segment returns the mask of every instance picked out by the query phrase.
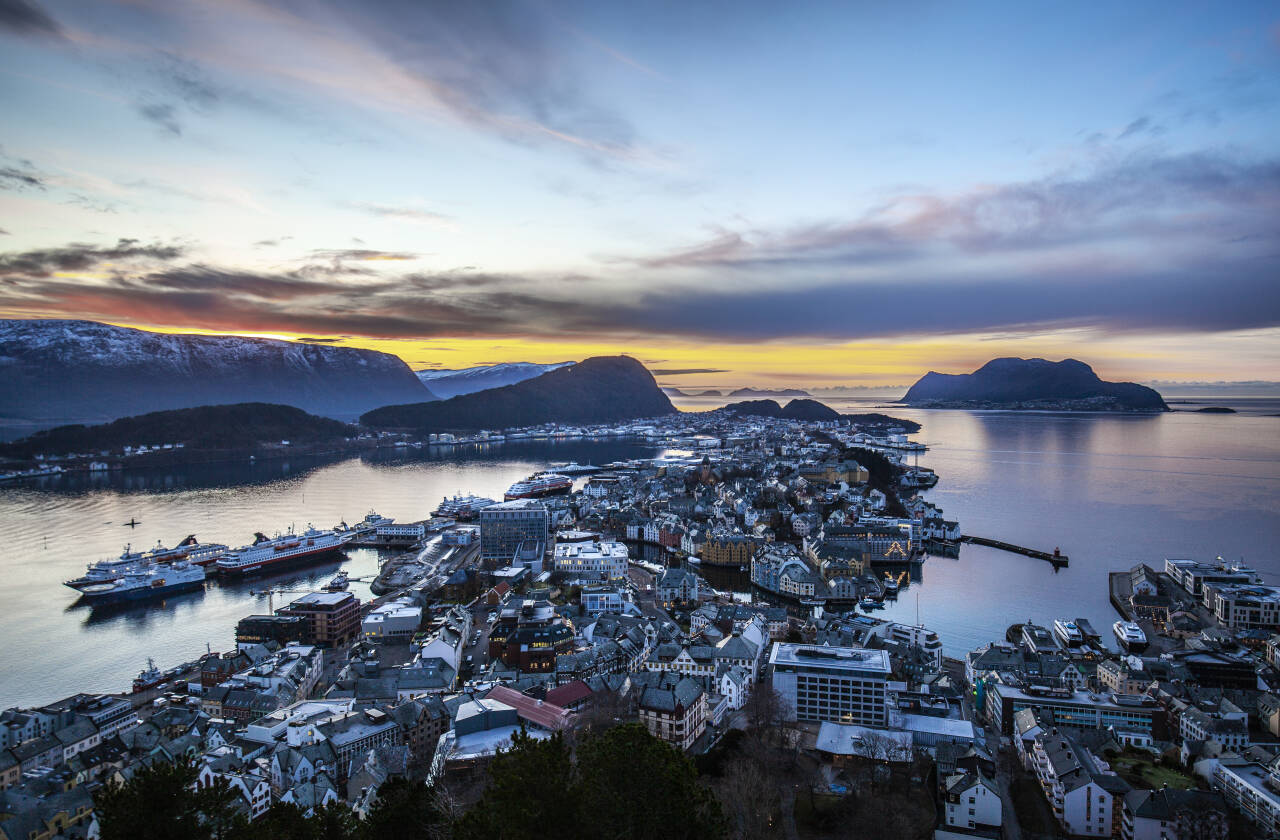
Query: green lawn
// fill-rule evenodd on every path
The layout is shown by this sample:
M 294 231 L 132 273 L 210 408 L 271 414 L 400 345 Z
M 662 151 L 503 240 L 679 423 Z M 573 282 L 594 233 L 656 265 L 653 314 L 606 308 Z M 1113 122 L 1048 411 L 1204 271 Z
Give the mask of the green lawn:
M 1156 765 L 1147 755 L 1126 753 L 1108 761 L 1112 769 L 1134 787 L 1156 789 L 1166 784 L 1170 788 L 1187 790 L 1197 788 L 1194 778 L 1179 770 Z

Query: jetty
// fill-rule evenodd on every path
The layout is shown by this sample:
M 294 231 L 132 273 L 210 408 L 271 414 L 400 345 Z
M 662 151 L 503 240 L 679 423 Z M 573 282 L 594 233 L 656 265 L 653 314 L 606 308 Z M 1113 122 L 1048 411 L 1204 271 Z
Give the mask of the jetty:
M 959 542 L 985 546 L 1050 562 L 1055 569 L 1064 568 L 1069 565 L 1069 558 L 1057 548 L 1051 553 L 1016 545 L 998 540 L 972 535 L 961 535 Z

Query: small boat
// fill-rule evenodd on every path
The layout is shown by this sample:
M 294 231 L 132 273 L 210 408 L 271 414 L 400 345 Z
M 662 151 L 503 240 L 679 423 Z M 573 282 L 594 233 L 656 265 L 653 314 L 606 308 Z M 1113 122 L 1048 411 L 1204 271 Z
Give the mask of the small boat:
M 897 580 L 892 578 L 887 578 L 883 584 L 884 590 L 886 597 L 896 597 L 899 591 L 899 584 Z
M 147 663 L 148 667 L 140 672 L 133 682 L 132 689 L 134 693 L 139 693 L 155 687 L 164 681 L 165 675 L 156 666 L 153 659 L 148 658 Z
M 345 570 L 340 572 L 323 587 L 324 591 L 333 592 L 346 591 L 349 585 L 349 576 Z
M 864 598 L 859 601 L 859 604 L 864 611 L 869 611 L 877 609 L 883 609 L 885 605 L 871 598 Z

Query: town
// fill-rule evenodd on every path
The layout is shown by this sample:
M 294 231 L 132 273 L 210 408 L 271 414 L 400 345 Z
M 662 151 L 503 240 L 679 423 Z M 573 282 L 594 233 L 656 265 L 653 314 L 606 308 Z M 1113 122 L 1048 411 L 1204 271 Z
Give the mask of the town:
M 477 817 L 506 794 L 490 778 L 527 752 L 569 743 L 583 763 L 614 729 L 657 742 L 689 763 L 715 814 L 706 836 L 1029 837 L 1217 838 L 1280 835 L 1280 594 L 1241 563 L 1178 559 L 1117 571 L 1105 583 L 1118 616 L 1106 640 L 1085 617 L 990 628 L 991 643 L 956 657 L 943 655 L 947 640 L 926 626 L 878 618 L 875 612 L 916 585 L 923 564 L 955 555 L 969 536 L 917 492 L 947 478 L 910 463 L 923 448 L 889 417 L 810 421 L 748 416 L 723 410 L 603 427 L 518 429 L 468 438 L 626 437 L 665 446 L 664 456 L 599 465 L 565 465 L 512 487 L 508 499 L 446 498 L 432 519 L 405 523 L 373 515 L 341 537 L 388 550 L 371 602 L 362 603 L 341 580 L 227 628 L 226 649 L 165 670 L 151 662 L 128 692 L 81 694 L 0 714 L 0 838 L 98 837 L 100 811 L 170 767 L 195 791 L 217 788 L 241 825 L 276 825 L 286 810 L 302 819 L 340 812 L 354 825 L 377 820 L 391 790 L 428 792 L 445 831 L 456 825 L 460 836 L 509 836 Z M 246 548 L 209 566 L 233 571 Z M 458 445 L 437 437 L 398 445 Z

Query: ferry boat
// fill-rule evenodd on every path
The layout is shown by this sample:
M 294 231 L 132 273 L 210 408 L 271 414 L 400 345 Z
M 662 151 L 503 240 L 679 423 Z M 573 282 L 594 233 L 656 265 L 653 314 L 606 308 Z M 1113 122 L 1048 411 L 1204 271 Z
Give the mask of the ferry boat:
M 345 591 L 349 585 L 349 577 L 346 571 L 341 571 L 323 587 L 324 591 L 333 592 Z
M 213 563 L 229 549 L 223 544 L 200 544 L 194 535 L 190 535 L 174 548 L 168 548 L 159 543 L 150 550 L 133 552 L 130 545 L 126 545 L 119 557 L 102 560 L 89 564 L 83 576 L 63 583 L 70 588 L 82 590 L 89 586 L 111 582 L 127 574 L 145 571 L 154 564 L 170 564 L 181 560 L 203 567 Z
M 1053 624 L 1053 632 L 1056 638 L 1067 648 L 1076 648 L 1082 646 L 1085 641 L 1083 633 L 1075 621 L 1056 619 Z
M 570 462 L 566 464 L 553 464 L 551 465 L 555 473 L 566 475 L 583 475 L 599 472 L 603 469 L 590 464 L 582 465 L 575 462 Z
M 256 532 L 254 543 L 229 552 L 217 560 L 216 567 L 219 573 L 236 576 L 254 574 L 265 570 L 278 568 L 311 557 L 332 553 L 342 548 L 354 536 L 349 532 L 340 533 L 332 529 L 320 531 L 309 525 L 306 531 L 296 535 L 291 527 L 287 533 L 270 538 Z
M 150 565 L 139 571 L 131 572 L 111 581 L 91 585 L 81 589 L 82 601 L 95 606 L 158 598 L 168 595 L 202 588 L 206 575 L 204 568 L 183 561 L 172 563 Z
M 1130 653 L 1140 653 L 1148 647 L 1148 640 L 1144 632 L 1138 624 L 1121 620 L 1113 623 L 1113 631 L 1117 641 L 1122 649 Z
M 79 590 L 91 585 L 108 583 L 121 577 L 125 574 L 142 570 L 148 564 L 144 558 L 145 552 L 133 552 L 130 545 L 126 545 L 119 557 L 97 561 L 87 566 L 86 574 L 78 578 L 63 582 L 66 586 Z
M 468 495 L 455 494 L 452 498 L 445 497 L 432 515 L 452 518 L 462 521 L 473 519 L 481 509 L 497 503 L 491 498 Z
M 886 597 L 896 597 L 899 592 L 899 582 L 895 579 L 890 577 L 883 580 L 883 588 Z
M 877 609 L 883 609 L 885 605 L 871 598 L 864 598 L 859 601 L 859 606 L 865 611 L 869 611 Z
M 542 472 L 534 475 L 524 481 L 517 482 L 510 486 L 503 497 L 507 501 L 528 498 L 534 498 L 556 494 L 567 493 L 572 489 L 573 480 L 567 476 L 558 473 Z
M 902 487 L 910 489 L 926 489 L 934 487 L 940 481 L 937 473 L 930 469 L 921 467 L 913 467 L 904 471 L 900 481 Z
M 153 659 L 148 658 L 147 663 L 147 668 L 141 671 L 137 677 L 133 680 L 132 689 L 134 693 L 139 693 L 155 687 L 161 684 L 165 679 L 165 674 L 160 671 L 156 666 Z

